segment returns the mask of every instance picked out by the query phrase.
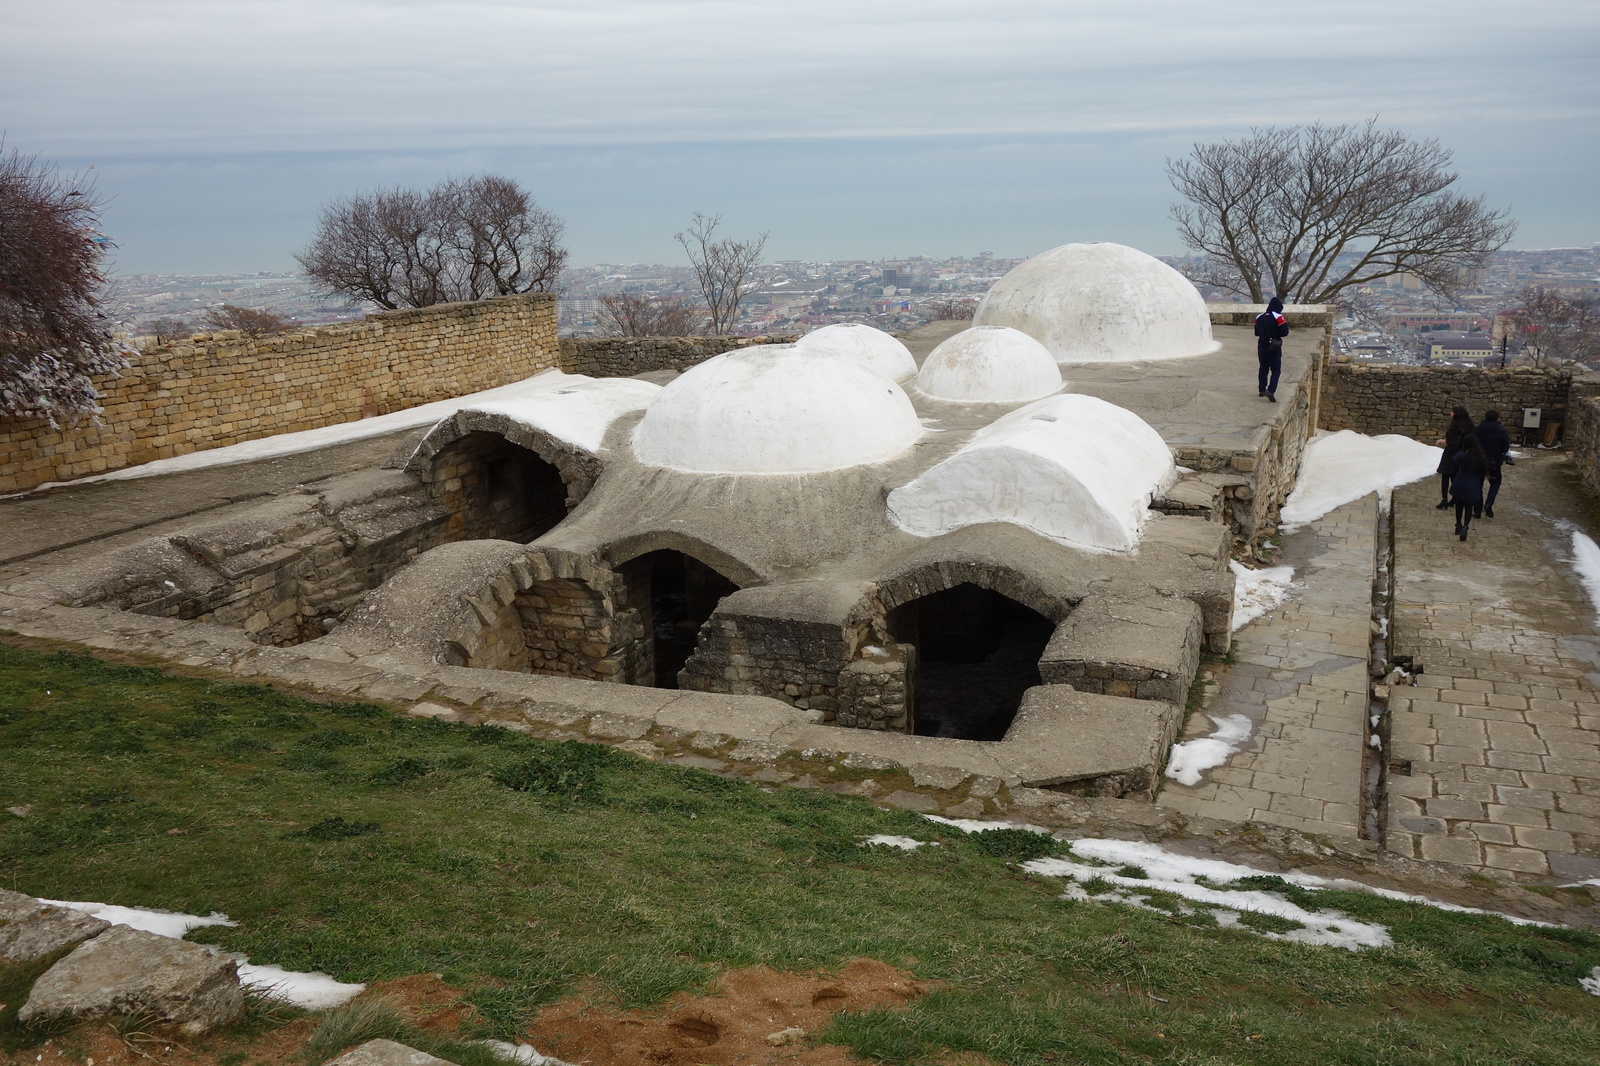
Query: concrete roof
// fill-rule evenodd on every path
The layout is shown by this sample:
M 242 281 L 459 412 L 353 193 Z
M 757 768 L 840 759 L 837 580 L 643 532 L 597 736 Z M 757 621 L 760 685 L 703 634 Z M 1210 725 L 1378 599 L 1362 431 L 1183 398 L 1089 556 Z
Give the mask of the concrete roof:
M 878 372 L 896 382 L 905 382 L 917 374 L 917 364 L 904 344 L 893 335 L 861 323 L 840 323 L 822 327 L 802 336 L 796 344 L 800 348 L 848 358 Z
M 916 389 L 928 397 L 955 402 L 1024 402 L 1048 396 L 1061 390 L 1063 381 L 1053 355 L 1043 345 L 1021 331 L 1002 326 L 975 326 L 945 340 L 926 358 L 916 376 Z

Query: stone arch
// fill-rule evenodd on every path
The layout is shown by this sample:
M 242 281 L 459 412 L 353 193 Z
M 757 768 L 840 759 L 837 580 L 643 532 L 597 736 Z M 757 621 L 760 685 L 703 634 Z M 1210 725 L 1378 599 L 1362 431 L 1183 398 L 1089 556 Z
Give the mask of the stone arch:
M 1027 607 L 1059 625 L 1070 613 L 1072 604 L 1048 593 L 1032 578 L 1020 571 L 1003 564 L 974 560 L 952 560 L 920 565 L 900 572 L 877 582 L 876 597 L 884 614 L 910 601 L 963 584 L 969 584 L 993 591 Z
M 628 536 L 612 542 L 602 550 L 601 555 L 614 569 L 620 570 L 637 558 L 658 550 L 671 550 L 693 559 L 721 574 L 738 587 L 743 588 L 766 584 L 766 580 L 758 571 L 729 553 L 699 538 L 675 530 L 660 530 Z
M 452 539 L 507 539 L 527 543 L 551 529 L 587 496 L 600 472 L 599 458 L 544 431 L 503 414 L 467 409 L 439 422 L 427 434 L 404 466 L 423 480 L 435 500 L 451 514 L 449 532 Z

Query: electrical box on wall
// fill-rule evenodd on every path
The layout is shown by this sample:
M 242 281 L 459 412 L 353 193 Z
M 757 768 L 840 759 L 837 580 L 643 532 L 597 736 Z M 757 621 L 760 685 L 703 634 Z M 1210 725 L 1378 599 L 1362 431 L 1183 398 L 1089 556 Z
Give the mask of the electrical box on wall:
M 1541 420 L 1542 408 L 1523 408 L 1522 413 L 1523 417 L 1522 426 L 1525 429 L 1539 428 L 1541 424 Z

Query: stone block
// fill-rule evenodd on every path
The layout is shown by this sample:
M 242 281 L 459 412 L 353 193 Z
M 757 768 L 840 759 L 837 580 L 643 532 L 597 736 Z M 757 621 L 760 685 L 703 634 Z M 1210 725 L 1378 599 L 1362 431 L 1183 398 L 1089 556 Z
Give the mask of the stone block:
M 9 963 L 31 962 L 55 954 L 100 934 L 110 927 L 110 923 L 71 909 L 47 905 L 30 896 L 0 888 L 0 962 Z
M 454 1066 L 448 1061 L 388 1039 L 376 1039 L 367 1042 L 330 1061 L 326 1066 Z M 553 1060 L 543 1059 L 547 1063 Z

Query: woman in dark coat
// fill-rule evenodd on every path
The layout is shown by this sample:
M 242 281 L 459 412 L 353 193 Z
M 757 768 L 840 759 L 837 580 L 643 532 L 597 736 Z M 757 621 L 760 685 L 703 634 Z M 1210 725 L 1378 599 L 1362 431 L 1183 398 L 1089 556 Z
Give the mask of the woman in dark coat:
M 1453 409 L 1452 418 L 1445 436 L 1437 441 L 1443 452 L 1437 470 L 1441 476 L 1441 500 L 1435 509 L 1446 509 L 1450 502 L 1454 458 L 1463 446 L 1463 439 L 1472 433 L 1475 427 L 1472 418 L 1464 406 L 1457 405 Z
M 1466 541 L 1469 524 L 1474 512 L 1482 509 L 1484 479 L 1491 463 L 1477 436 L 1469 431 L 1463 439 L 1462 446 L 1454 456 L 1450 487 L 1455 502 L 1456 516 L 1455 531 L 1461 541 Z

